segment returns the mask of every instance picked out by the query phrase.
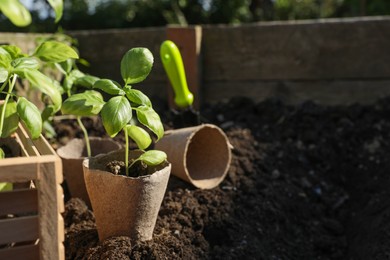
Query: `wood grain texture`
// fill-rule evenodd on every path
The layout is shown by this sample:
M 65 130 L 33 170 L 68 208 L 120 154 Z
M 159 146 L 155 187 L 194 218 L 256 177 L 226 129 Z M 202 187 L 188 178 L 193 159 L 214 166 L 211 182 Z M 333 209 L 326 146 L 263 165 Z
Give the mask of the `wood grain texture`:
M 17 190 L 5 192 L 0 192 L 0 216 L 5 215 L 12 214 L 33 213 L 37 213 L 38 209 L 37 190 L 35 189 L 27 189 L 23 190 Z
M 27 245 L 25 246 L 20 246 L 2 249 L 0 251 L 0 259 L 15 260 L 27 259 L 30 260 L 36 260 L 40 259 L 39 250 L 39 246 L 37 245 Z
M 0 231 L 1 229 L 0 238 L 0 244 L 4 244 L 21 242 L 34 241 L 39 238 L 39 223 L 38 216 L 29 216 L 12 218 L 0 219 Z
M 390 51 L 384 51 L 390 47 L 390 18 L 373 19 L 368 20 L 356 19 L 332 20 L 300 22 L 285 22 L 263 23 L 235 27 L 227 26 L 207 26 L 203 28 L 203 53 L 204 79 L 208 81 L 215 80 L 285 80 L 308 79 L 356 79 L 389 78 L 390 72 Z

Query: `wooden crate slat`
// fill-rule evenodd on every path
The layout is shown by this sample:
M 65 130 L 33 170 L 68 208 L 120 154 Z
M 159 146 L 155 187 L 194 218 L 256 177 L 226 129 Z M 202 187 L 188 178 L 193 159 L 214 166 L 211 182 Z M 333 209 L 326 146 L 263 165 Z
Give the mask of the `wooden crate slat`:
M 54 150 L 51 146 L 47 141 L 47 140 L 43 138 L 43 136 L 41 136 L 42 138 L 37 139 L 32 141 L 37 149 L 39 151 L 40 155 L 51 155 L 56 154 Z
M 24 145 L 24 147 L 26 150 L 29 156 L 36 156 L 40 155 L 39 151 L 38 151 L 28 134 L 26 130 L 22 127 L 21 128 L 21 124 L 18 126 L 20 126 L 17 130 L 18 135 L 21 141 Z
M 20 217 L 10 218 L 0 220 L 0 231 L 1 229 L 0 238 L 0 244 L 6 244 L 16 242 L 34 241 L 39 238 L 39 225 L 38 216 L 28 216 L 24 217 Z
M 38 204 L 37 189 L 27 189 L 25 190 L 17 190 L 5 192 L 0 192 L 0 216 L 10 214 L 19 214 L 33 212 L 37 212 L 38 208 Z
M 61 170 L 62 171 L 61 163 L 46 163 L 40 165 L 40 179 L 45 181 L 39 181 L 38 197 L 40 228 L 40 237 L 41 239 L 40 244 L 41 250 L 40 250 L 42 259 L 63 259 L 64 255 L 61 255 L 61 246 L 64 239 L 63 220 L 59 212 L 62 207 L 62 198 L 57 195 L 60 188 L 60 183 L 62 180 Z M 58 196 L 48 196 L 48 194 L 55 194 Z
M 14 260 L 27 259 L 31 260 L 35 260 L 39 259 L 39 245 L 27 245 L 25 246 L 18 246 L 10 248 L 0 249 L 0 259 Z
M 38 179 L 37 162 L 30 159 L 34 159 L 32 157 L 28 158 L 29 157 L 19 157 L 15 158 L 11 158 L 0 160 L 0 182 L 25 182 L 30 180 L 34 180 Z

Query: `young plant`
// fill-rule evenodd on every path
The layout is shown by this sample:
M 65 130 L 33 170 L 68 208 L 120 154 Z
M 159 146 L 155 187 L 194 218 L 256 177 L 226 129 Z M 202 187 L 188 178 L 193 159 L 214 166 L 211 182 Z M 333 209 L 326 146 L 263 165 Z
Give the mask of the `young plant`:
M 81 107 L 85 106 L 89 106 L 91 103 L 84 104 L 83 101 L 80 105 L 79 95 L 74 96 L 78 89 L 78 87 L 82 87 L 92 89 L 93 85 L 99 78 L 94 76 L 85 74 L 78 69 L 75 64 L 75 60 L 70 59 L 66 61 L 61 63 L 56 63 L 57 68 L 64 74 L 64 78 L 62 86 L 63 91 L 67 96 L 67 100 L 63 101 L 66 104 L 62 111 L 65 114 L 70 114 L 76 116 L 77 121 L 80 127 L 83 132 L 84 138 L 86 144 L 87 152 L 87 156 L 91 158 L 91 150 L 88 132 L 82 122 L 81 118 L 84 116 L 92 116 L 96 115 L 96 109 L 91 112 Z M 98 107 L 97 113 L 99 112 L 103 104 L 99 101 L 103 100 L 103 98 L 99 92 L 91 90 L 85 91 L 85 95 L 89 96 L 91 102 L 96 104 L 92 105 Z M 72 103 L 72 102 L 78 106 L 80 106 L 80 109 L 76 109 L 68 110 L 67 106 Z
M 129 172 L 128 151 L 129 153 L 129 137 L 133 140 L 139 149 L 145 152 L 135 161 L 141 161 L 150 166 L 159 164 L 166 160 L 166 155 L 163 151 L 152 150 L 146 151 L 144 150 L 150 146 L 152 139 L 147 131 L 143 128 L 136 124 L 140 123 L 156 135 L 158 141 L 164 134 L 164 130 L 159 115 L 154 111 L 150 99 L 140 91 L 132 88 L 132 84 L 138 83 L 144 80 L 149 74 L 153 65 L 153 55 L 147 48 L 132 48 L 123 57 L 121 61 L 121 75 L 124 82 L 123 85 L 109 79 L 99 79 L 93 85 L 93 90 L 89 90 L 82 93 L 75 94 L 68 98 L 62 105 L 62 112 L 66 114 L 71 114 L 83 116 L 94 115 L 101 115 L 103 126 L 110 137 L 115 137 L 120 131 L 124 131 L 125 141 L 125 158 L 126 176 Z M 95 90 L 103 91 L 109 97 L 108 101 L 104 101 L 102 95 Z
M 70 58 L 77 59 L 78 55 L 73 49 L 66 44 L 54 41 L 45 41 L 37 47 L 32 55 L 24 54 L 18 46 L 8 45 L 0 46 L 0 83 L 3 83 L 0 87 L 0 92 L 6 95 L 0 110 L 0 137 L 7 137 L 16 131 L 20 120 L 24 122 L 33 139 L 38 138 L 42 131 L 42 122 L 59 110 L 62 103 L 62 99 L 59 86 L 59 83 L 43 74 L 40 70 L 41 64 L 45 62 L 53 63 L 58 62 L 62 62 Z M 41 112 L 36 105 L 24 97 L 18 95 L 14 90 L 16 83 L 19 78 L 28 82 L 32 88 L 37 89 L 50 99 L 51 103 L 46 105 L 41 116 Z

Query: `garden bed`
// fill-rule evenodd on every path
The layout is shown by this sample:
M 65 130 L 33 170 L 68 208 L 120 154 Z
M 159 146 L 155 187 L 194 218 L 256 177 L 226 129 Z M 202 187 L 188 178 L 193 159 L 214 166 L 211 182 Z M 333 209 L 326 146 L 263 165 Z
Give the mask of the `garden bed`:
M 223 129 L 234 147 L 231 167 L 225 180 L 218 187 L 211 190 L 198 190 L 172 176 L 157 221 L 153 240 L 136 244 L 125 237 L 115 237 L 99 243 L 93 214 L 80 200 L 73 198 L 67 201 L 64 215 L 66 232 L 65 239 L 66 259 L 313 259 L 386 259 L 390 253 L 389 195 L 390 147 L 390 98 L 382 99 L 371 105 L 332 106 L 328 107 L 308 102 L 295 106 L 286 105 L 276 100 L 272 100 L 256 103 L 246 98 L 233 98 L 228 102 L 205 106 L 202 112 L 203 116 Z M 56 125 L 59 136 L 57 142 L 66 142 L 68 137 L 82 136 L 74 121 Z M 99 122 L 92 120 L 84 120 L 92 135 L 100 135 Z M 162 119 L 167 123 L 166 128 L 170 128 L 168 119 Z

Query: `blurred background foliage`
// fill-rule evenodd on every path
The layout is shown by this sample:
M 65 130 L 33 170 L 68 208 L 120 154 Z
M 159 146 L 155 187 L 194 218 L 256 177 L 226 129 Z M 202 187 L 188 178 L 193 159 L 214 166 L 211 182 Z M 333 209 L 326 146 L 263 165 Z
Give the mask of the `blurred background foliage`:
M 390 15 L 390 0 L 64 0 L 64 11 L 62 21 L 58 24 L 53 24 L 54 14 L 50 7 L 45 0 L 21 0 L 31 11 L 33 23 L 29 27 L 19 28 L 14 26 L 4 16 L 0 14 L 0 31 L 45 32 L 53 32 L 61 28 L 65 30 L 120 28 L 162 26 L 169 24 L 238 24 L 264 21 L 309 19 L 385 15 Z

